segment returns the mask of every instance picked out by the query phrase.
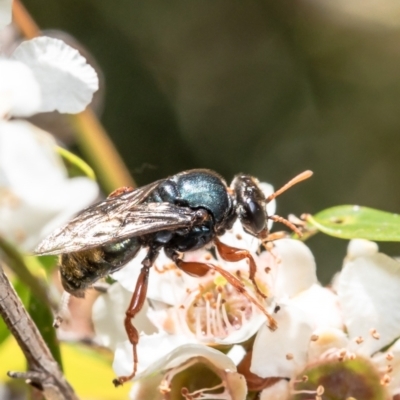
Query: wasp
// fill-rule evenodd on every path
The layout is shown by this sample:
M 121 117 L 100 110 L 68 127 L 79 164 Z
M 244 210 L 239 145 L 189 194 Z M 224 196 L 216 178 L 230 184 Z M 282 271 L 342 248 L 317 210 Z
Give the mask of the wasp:
M 229 187 L 219 174 L 206 168 L 185 171 L 136 189 L 121 188 L 112 193 L 104 200 L 85 209 L 64 226 L 56 230 L 37 247 L 35 253 L 39 255 L 60 254 L 60 278 L 65 291 L 76 297 L 83 297 L 85 290 L 101 278 L 120 269 L 137 255 L 142 246 L 148 249 L 124 320 L 125 329 L 133 349 L 134 366 L 131 375 L 114 378 L 115 387 L 135 377 L 138 361 L 136 348 L 139 340 L 139 334 L 131 321 L 145 303 L 150 269 L 161 250 L 183 271 L 193 276 L 203 276 L 211 270 L 222 274 L 230 284 L 252 302 L 267 316 L 270 329 L 274 330 L 277 326 L 274 319 L 257 300 L 247 292 L 241 280 L 219 266 L 211 263 L 189 262 L 182 260 L 183 253 L 201 248 L 212 243 L 225 261 L 234 262 L 247 259 L 249 267 L 249 279 L 260 297 L 266 297 L 258 287 L 255 279 L 256 267 L 254 259 L 247 250 L 234 248 L 220 241 L 219 237 L 232 227 L 238 218 L 246 232 L 266 242 L 279 238 L 279 233 L 270 233 L 266 224 L 271 220 L 283 223 L 301 236 L 295 225 L 278 215 L 267 215 L 266 204 L 295 184 L 312 176 L 312 171 L 306 171 L 296 177 L 270 196 L 266 197 L 260 187 L 257 179 L 249 175 L 241 174 L 235 176 Z

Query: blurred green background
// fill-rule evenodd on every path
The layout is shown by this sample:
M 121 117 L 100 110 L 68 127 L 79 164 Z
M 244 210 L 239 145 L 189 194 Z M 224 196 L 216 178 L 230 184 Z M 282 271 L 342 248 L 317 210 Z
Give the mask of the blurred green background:
M 303 170 L 312 169 L 315 174 L 309 181 L 300 184 L 279 198 L 277 212 L 281 215 L 311 213 L 338 204 L 358 204 L 400 213 L 400 182 L 398 178 L 400 163 L 400 3 L 390 0 L 351 0 L 183 1 L 148 0 L 144 2 L 129 0 L 24 0 L 25 5 L 42 29 L 58 29 L 70 33 L 90 51 L 103 71 L 105 79 L 105 95 L 101 120 L 139 185 L 189 168 L 200 167 L 215 169 L 229 181 L 238 172 L 250 173 L 278 187 Z M 308 241 L 317 258 L 319 275 L 326 283 L 334 270 L 340 268 L 347 242 L 320 235 Z M 399 253 L 398 245 L 381 245 L 394 256 Z

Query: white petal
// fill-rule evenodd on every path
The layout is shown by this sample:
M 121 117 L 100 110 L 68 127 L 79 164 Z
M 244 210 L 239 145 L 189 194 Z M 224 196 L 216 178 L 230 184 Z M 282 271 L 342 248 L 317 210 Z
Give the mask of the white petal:
M 189 276 L 177 268 L 171 259 L 167 258 L 163 250 L 161 251 L 150 271 L 150 275 L 147 293 L 147 298 L 157 301 L 172 305 L 178 304 L 186 293 L 186 290 L 190 282 L 194 281 L 198 283 L 197 279 Z M 142 266 L 142 262 L 148 252 L 148 248 L 143 248 L 138 253 L 135 258 L 120 270 L 111 275 L 116 280 L 127 290 L 133 292 Z
M 274 193 L 274 187 L 270 184 L 264 182 L 260 182 L 259 185 L 265 196 L 267 198 L 272 194 Z M 266 207 L 267 213 L 270 216 L 275 214 L 276 210 L 276 200 L 274 199 L 268 203 Z M 273 222 L 274 221 L 270 220 L 268 222 L 268 229 L 272 229 Z
M 80 177 L 68 180 L 65 168 L 54 148 L 54 139 L 47 133 L 26 122 L 20 121 L 0 122 L 0 190 L 2 194 L 0 198 L 0 234 L 27 251 L 33 250 L 40 241 L 56 227 L 64 223 L 76 213 L 94 201 L 98 194 L 98 187 L 96 183 L 86 178 Z
M 231 400 L 243 400 L 247 399 L 247 384 L 244 376 L 238 373 L 229 371 L 225 374 L 226 386 L 226 390 L 229 392 Z
M 314 329 L 325 327 L 330 327 L 339 329 L 343 329 L 343 321 L 338 297 L 331 290 L 322 287 L 318 284 L 314 284 L 308 289 L 291 299 L 291 303 L 300 309 L 308 315 L 310 321 L 313 321 Z
M 190 342 L 186 337 L 177 335 L 169 335 L 165 333 L 157 333 L 159 334 L 147 335 L 141 335 L 137 349 L 138 357 L 139 361 L 138 366 L 138 372 L 136 375 L 135 380 L 140 378 L 145 375 L 155 371 L 161 370 L 168 361 L 167 356 L 176 349 Z M 113 365 L 114 370 L 118 376 L 130 374 L 132 372 L 133 362 L 132 346 L 129 341 L 118 343 L 115 353 Z
M 0 0 L 0 30 L 4 29 L 6 25 L 10 24 L 12 20 L 12 0 Z
M 235 365 L 238 365 L 242 359 L 243 359 L 246 354 L 246 350 L 240 345 L 233 345 L 232 347 L 227 354 L 228 357 L 233 361 Z
M 286 380 L 282 379 L 273 385 L 263 390 L 260 395 L 260 400 L 288 400 L 290 397 L 290 382 Z
M 312 284 L 317 283 L 316 270 L 316 266 L 314 258 L 309 248 L 302 241 L 291 239 L 281 239 L 274 241 L 273 255 L 276 255 L 280 261 L 277 266 L 277 272 L 271 271 L 275 275 L 274 292 L 274 297 L 292 297 L 301 292 L 309 288 Z
M 35 193 L 51 185 L 61 181 L 67 178 L 67 172 L 61 159 L 55 151 L 56 142 L 50 134 L 25 121 L 12 120 L 14 121 L 8 121 L 0 122 L 0 169 L 1 173 L 0 182 L 8 183 L 9 186 L 13 186 L 21 196 L 35 195 Z
M 232 360 L 227 356 L 223 353 L 217 350 L 207 346 L 193 343 L 180 346 L 171 352 L 166 358 L 163 363 L 163 369 L 168 369 L 176 367 L 180 365 L 191 358 L 198 357 L 204 357 L 214 365 L 217 369 L 222 370 L 236 371 L 236 367 Z M 157 370 L 156 367 L 151 370 Z
M 208 365 L 225 383 L 225 396 L 222 398 L 229 398 L 233 400 L 245 400 L 247 393 L 247 386 L 244 377 L 236 372 L 236 368 L 230 359 L 224 354 L 219 351 L 203 345 L 191 344 L 187 344 L 179 347 L 164 356 L 160 356 L 160 360 L 147 369 L 146 374 L 141 374 L 140 378 L 134 385 L 130 398 L 135 400 L 154 399 L 162 399 L 156 391 L 165 375 L 162 373 L 168 371 L 169 376 L 174 373 L 174 368 L 178 368 L 186 362 L 199 357 L 204 358 Z
M 108 288 L 107 292 L 99 296 L 94 303 L 92 311 L 92 318 L 96 334 L 96 338 L 102 345 L 115 350 L 117 343 L 122 342 L 128 339 L 124 325 L 125 313 L 132 296 L 132 292 L 128 292 L 117 282 L 112 285 Z M 151 334 L 157 332 L 154 326 L 149 320 L 146 315 L 148 307 L 147 301 L 145 302 L 142 309 L 134 318 L 132 322 L 139 333 L 143 332 L 147 334 Z
M 308 346 L 312 335 L 312 327 L 304 313 L 295 307 L 288 305 L 282 305 L 280 311 L 274 315 L 278 325 L 278 329 L 273 332 L 265 325 L 258 331 L 254 344 L 250 371 L 263 378 L 272 377 L 281 377 L 290 378 L 295 376 L 299 371 L 303 369 L 307 361 Z
M 0 119 L 8 115 L 19 116 L 30 116 L 38 112 L 41 104 L 41 94 L 39 85 L 30 69 L 22 63 L 17 61 L 12 60 L 0 59 Z
M 322 358 L 328 358 L 332 355 L 336 354 L 342 349 L 347 348 L 348 344 L 348 339 L 345 333 L 341 330 L 336 328 L 328 327 L 319 328 L 313 332 L 313 336 L 317 338 L 317 339 L 310 342 L 309 351 L 309 362 L 319 361 Z
M 98 78 L 95 71 L 77 51 L 60 40 L 46 37 L 40 37 L 21 43 L 14 52 L 13 57 L 29 66 L 33 73 L 41 88 L 42 94 L 42 103 L 40 109 L 41 113 L 56 110 L 62 113 L 77 113 L 84 110 L 91 101 L 94 93 L 98 88 Z
M 88 178 L 82 177 L 75 177 L 59 183 L 50 188 L 48 187 L 42 195 L 48 195 L 39 203 L 27 202 L 28 206 L 41 211 L 46 210 L 53 213 L 52 218 L 48 220 L 39 228 L 35 225 L 27 232 L 31 232 L 29 240 L 26 241 L 23 247 L 26 251 L 32 251 L 42 240 L 56 229 L 63 225 L 73 217 L 77 213 L 91 204 L 98 198 L 99 190 L 97 183 Z
M 250 251 L 252 253 L 255 255 L 261 244 L 260 240 L 253 236 L 245 232 L 241 223 L 239 219 L 234 222 L 233 228 L 228 231 L 220 238 L 222 243 L 229 245 L 229 246 Z M 218 260 L 223 260 L 218 253 L 217 252 Z
M 368 355 L 384 347 L 398 337 L 400 330 L 400 308 L 395 306 L 400 303 L 400 263 L 381 253 L 370 256 L 359 257 L 351 261 L 346 262 L 340 275 L 338 285 L 338 294 L 343 312 L 344 320 L 351 338 L 361 336 L 364 340 L 359 349 Z M 371 329 L 376 329 L 381 339 L 374 339 L 371 334 Z
M 132 293 L 134 291 L 142 266 L 141 262 L 145 257 L 148 251 L 148 248 L 142 248 L 138 253 L 134 259 L 128 263 L 122 268 L 109 276 L 113 277 L 112 278 L 121 284 L 123 288 Z M 149 285 L 151 285 L 152 278 L 151 280 L 152 271 L 150 271 Z
M 147 376 L 142 378 L 134 383 L 131 390 L 129 395 L 129 399 L 134 400 L 165 400 L 165 396 L 160 391 L 159 387 L 163 377 L 162 373 L 158 374 L 155 374 L 151 376 Z
M 362 239 L 353 239 L 348 243 L 347 254 L 347 258 L 348 260 L 363 256 L 369 256 L 378 253 L 378 247 L 377 243 L 368 240 Z

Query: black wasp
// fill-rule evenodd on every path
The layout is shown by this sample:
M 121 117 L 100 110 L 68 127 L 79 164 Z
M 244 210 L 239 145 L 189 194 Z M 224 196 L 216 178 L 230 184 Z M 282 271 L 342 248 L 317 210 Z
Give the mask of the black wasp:
M 276 322 L 259 302 L 249 295 L 240 279 L 218 266 L 210 263 L 186 262 L 182 260 L 182 253 L 201 248 L 212 242 L 223 259 L 234 262 L 244 259 L 249 260 L 249 277 L 258 295 L 265 297 L 255 282 L 256 265 L 250 253 L 246 250 L 234 248 L 222 243 L 218 238 L 234 225 L 238 218 L 246 232 L 266 242 L 277 238 L 277 234 L 270 234 L 267 227 L 268 220 L 282 222 L 300 234 L 295 226 L 283 218 L 276 215 L 268 216 L 265 205 L 293 185 L 311 176 L 312 171 L 306 171 L 296 177 L 270 196 L 266 198 L 257 179 L 249 175 L 240 174 L 235 176 L 229 188 L 223 178 L 215 172 L 207 169 L 197 169 L 182 172 L 137 189 L 122 188 L 110 194 L 108 198 L 82 211 L 66 225 L 58 229 L 41 243 L 36 250 L 36 254 L 60 254 L 60 270 L 63 287 L 69 293 L 78 297 L 84 297 L 84 291 L 100 278 L 118 270 L 135 257 L 141 247 L 149 249 L 143 261 L 141 270 L 124 322 L 128 337 L 133 346 L 134 367 L 131 375 L 120 377 L 113 381 L 116 386 L 133 378 L 136 372 L 137 364 L 136 346 L 140 337 L 131 320 L 140 311 L 146 298 L 149 270 L 162 248 L 180 269 L 191 275 L 202 276 L 211 270 L 218 271 L 237 289 L 265 313 L 271 329 L 276 329 Z

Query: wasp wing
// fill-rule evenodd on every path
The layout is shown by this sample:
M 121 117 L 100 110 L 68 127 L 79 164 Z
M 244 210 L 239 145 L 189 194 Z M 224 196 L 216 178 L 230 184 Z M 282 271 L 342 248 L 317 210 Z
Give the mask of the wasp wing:
M 100 246 L 127 238 L 151 233 L 162 230 L 184 228 L 193 226 L 198 220 L 198 213 L 188 207 L 184 207 L 168 203 L 142 203 L 151 191 L 156 188 L 161 181 L 149 185 L 121 195 L 109 198 L 84 210 L 63 227 L 59 228 L 41 242 L 35 250 L 35 254 L 45 255 L 66 253 L 80 251 Z

